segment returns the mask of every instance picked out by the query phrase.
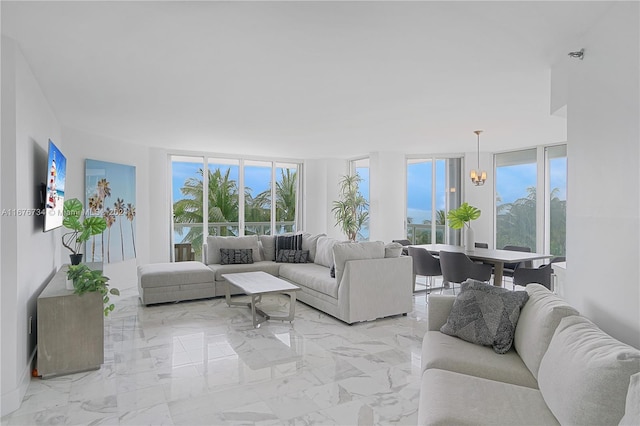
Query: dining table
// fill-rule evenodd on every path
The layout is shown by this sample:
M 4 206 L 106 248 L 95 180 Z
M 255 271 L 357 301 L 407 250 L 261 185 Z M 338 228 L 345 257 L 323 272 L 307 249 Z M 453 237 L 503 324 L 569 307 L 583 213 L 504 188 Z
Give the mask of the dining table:
M 476 248 L 472 251 L 467 251 L 465 247 L 447 244 L 423 244 L 421 245 L 410 245 L 413 247 L 425 249 L 430 253 L 434 255 L 438 255 L 440 251 L 457 252 L 466 254 L 470 259 L 482 261 L 492 264 L 494 267 L 494 286 L 502 286 L 503 271 L 505 263 L 515 263 L 552 258 L 553 255 L 531 252 L 527 252 L 497 249 L 481 248 Z

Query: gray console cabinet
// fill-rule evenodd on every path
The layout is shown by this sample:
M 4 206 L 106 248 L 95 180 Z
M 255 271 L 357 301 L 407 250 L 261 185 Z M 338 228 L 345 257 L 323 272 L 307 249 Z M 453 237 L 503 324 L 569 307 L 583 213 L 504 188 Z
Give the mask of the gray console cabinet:
M 96 292 L 89 293 L 79 296 L 66 289 L 66 274 L 68 266 L 64 265 L 54 276 L 37 299 L 37 339 L 38 343 L 37 358 L 37 364 L 38 374 L 45 378 L 60 375 L 89 370 L 99 369 L 104 360 L 104 324 L 103 303 L 101 295 Z M 94 265 L 89 265 L 95 269 Z

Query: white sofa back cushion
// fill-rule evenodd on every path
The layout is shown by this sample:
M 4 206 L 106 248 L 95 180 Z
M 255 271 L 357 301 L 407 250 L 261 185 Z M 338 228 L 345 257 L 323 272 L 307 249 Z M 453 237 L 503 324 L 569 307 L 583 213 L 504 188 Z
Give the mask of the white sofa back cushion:
M 235 237 L 207 236 L 207 264 L 219 264 L 221 261 L 220 250 L 221 248 L 232 249 L 252 249 L 254 262 L 261 261 L 262 259 L 260 253 L 258 242 L 258 236 L 254 235 L 249 236 Z
M 276 236 L 270 235 L 260 235 L 259 240 L 262 246 L 263 254 L 263 260 L 270 261 L 275 261 L 276 256 L 275 249 L 275 242 Z
M 570 316 L 562 319 L 541 362 L 538 375 L 539 388 L 548 407 L 561 424 L 572 425 L 609 425 L 618 424 L 625 413 L 625 403 L 630 377 L 640 371 L 640 351 L 613 338 L 605 333 L 589 320 L 579 316 Z
M 333 238 L 329 237 L 319 237 L 317 241 L 317 245 L 316 252 L 314 258 L 314 263 L 330 268 L 334 264 L 333 255 L 333 248 L 335 244 L 339 243 L 339 241 Z
M 403 247 L 400 243 L 394 242 L 385 245 L 385 258 L 389 258 L 400 257 L 402 253 Z
M 345 263 L 349 260 L 376 259 L 382 259 L 385 255 L 385 249 L 383 241 L 376 241 L 374 242 L 346 243 L 340 243 L 333 246 L 333 254 L 335 265 L 336 282 L 340 284 L 345 267 Z
M 317 242 L 320 237 L 325 237 L 327 234 L 321 234 L 313 235 L 309 233 L 302 233 L 302 250 L 308 250 L 309 254 L 308 258 L 309 262 L 314 262 L 317 250 Z
M 573 315 L 579 315 L 578 311 L 566 303 L 563 299 L 552 293 L 545 287 L 539 284 L 530 284 L 526 286 L 526 290 L 529 295 L 529 299 L 521 311 L 514 335 L 514 346 L 520 357 L 536 379 L 541 360 L 546 351 L 556 329 L 562 318 Z

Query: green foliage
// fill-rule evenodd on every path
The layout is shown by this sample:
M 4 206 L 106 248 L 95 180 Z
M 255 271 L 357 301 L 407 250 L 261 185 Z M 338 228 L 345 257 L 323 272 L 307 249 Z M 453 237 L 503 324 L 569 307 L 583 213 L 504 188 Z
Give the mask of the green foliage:
M 359 231 L 368 218 L 368 203 L 359 191 L 359 184 L 363 179 L 357 174 L 343 176 L 340 182 L 340 199 L 333 202 L 333 206 L 332 211 L 336 220 L 336 223 L 346 235 L 350 241 L 355 241 Z
M 84 263 L 79 265 L 70 265 L 66 277 L 74 282 L 74 294 L 82 295 L 88 292 L 98 292 L 103 296 L 104 310 L 104 315 L 106 316 L 115 309 L 115 305 L 110 302 L 109 294 L 119 296 L 121 292 L 116 288 L 109 289 L 108 282 L 109 278 L 103 275 L 101 270 L 92 270 Z
M 70 232 L 63 234 L 62 239 L 63 246 L 70 250 L 74 254 L 78 254 L 82 243 L 88 241 L 91 236 L 100 234 L 106 230 L 107 226 L 106 220 L 101 217 L 89 217 L 82 220 L 83 208 L 83 204 L 76 198 L 65 200 L 63 208 L 63 226 L 71 230 Z
M 470 226 L 470 221 L 478 219 L 481 215 L 481 211 L 477 207 L 472 206 L 465 202 L 459 208 L 449 211 L 447 215 L 447 219 L 449 220 L 449 226 L 454 229 L 462 229 L 465 225 Z

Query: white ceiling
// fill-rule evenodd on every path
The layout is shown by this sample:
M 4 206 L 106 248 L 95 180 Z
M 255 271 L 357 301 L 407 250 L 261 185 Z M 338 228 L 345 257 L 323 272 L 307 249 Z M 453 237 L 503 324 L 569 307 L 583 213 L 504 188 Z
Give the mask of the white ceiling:
M 374 151 L 398 150 L 413 153 L 455 153 L 475 150 L 475 129 L 484 129 L 481 149 L 494 151 L 566 140 L 566 121 L 548 114 L 550 66 L 573 50 L 580 50 L 579 37 L 606 12 L 611 2 L 225 2 L 75 2 L 1 2 L 2 34 L 16 39 L 60 122 L 65 126 L 144 145 L 210 152 L 278 156 L 294 158 L 351 157 Z

